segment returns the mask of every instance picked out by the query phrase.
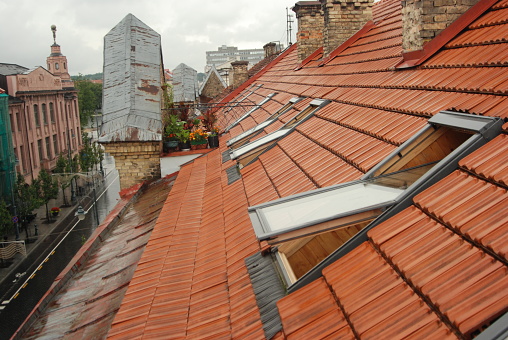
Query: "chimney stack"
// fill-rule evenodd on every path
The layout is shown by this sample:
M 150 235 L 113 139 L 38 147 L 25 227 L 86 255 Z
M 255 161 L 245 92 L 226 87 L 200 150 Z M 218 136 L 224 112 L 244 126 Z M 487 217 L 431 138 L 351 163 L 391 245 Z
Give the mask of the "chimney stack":
M 248 71 L 247 69 L 248 61 L 241 60 L 239 61 L 235 61 L 231 63 L 233 70 L 232 84 L 233 88 L 237 88 L 238 87 L 248 79 Z
M 403 40 L 402 45 L 403 53 L 421 50 L 427 41 L 431 40 L 460 16 L 480 0 L 457 0 L 453 1 L 441 0 L 406 0 L 401 2 L 402 8 Z
M 324 55 L 326 58 L 330 53 L 347 40 L 364 26 L 368 21 L 372 20 L 372 10 L 373 0 L 320 0 L 324 17 L 324 37 L 323 41 Z
M 274 42 L 270 42 L 263 46 L 265 54 L 264 55 L 265 58 L 271 57 L 271 56 L 276 54 L 277 52 L 276 45 Z
M 292 9 L 296 13 L 296 17 L 298 20 L 298 31 L 297 36 L 299 61 L 303 61 L 323 44 L 323 35 L 324 23 L 323 14 L 321 10 L 321 3 L 318 1 L 298 1 Z

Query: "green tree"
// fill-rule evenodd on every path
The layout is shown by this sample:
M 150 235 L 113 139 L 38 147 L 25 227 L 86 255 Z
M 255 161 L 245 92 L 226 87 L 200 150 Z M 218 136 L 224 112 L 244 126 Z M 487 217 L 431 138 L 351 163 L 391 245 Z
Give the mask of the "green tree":
M 76 175 L 74 175 L 75 171 L 73 171 L 73 163 L 72 165 L 73 160 L 70 160 L 62 154 L 60 154 L 57 160 L 56 166 L 53 173 L 58 175 L 57 178 L 59 184 L 62 191 L 64 206 L 69 206 L 65 192 L 65 189 L 69 187 Z
M 57 180 L 52 177 L 50 173 L 49 173 L 44 169 L 42 169 L 39 174 L 38 179 L 39 183 L 38 188 L 38 194 L 46 208 L 46 213 L 47 221 L 51 223 L 51 216 L 49 212 L 48 204 L 51 199 L 56 199 L 58 196 L 58 192 L 59 188 Z
M 86 126 L 90 121 L 92 117 L 96 110 L 101 108 L 102 102 L 102 84 L 94 83 L 80 75 L 79 75 L 75 81 L 74 80 L 74 85 L 78 92 L 78 100 L 80 115 L 80 121 L 82 126 Z
M 28 185 L 25 181 L 25 177 L 18 172 L 15 188 L 15 201 L 17 213 L 22 226 L 27 234 L 27 226 L 33 211 L 41 206 L 43 202 L 38 195 L 39 189 L 40 184 L 38 179 L 35 179 L 31 185 Z
M 7 236 L 12 230 L 14 223 L 13 224 L 11 213 L 10 213 L 4 200 L 0 200 L 0 236 Z

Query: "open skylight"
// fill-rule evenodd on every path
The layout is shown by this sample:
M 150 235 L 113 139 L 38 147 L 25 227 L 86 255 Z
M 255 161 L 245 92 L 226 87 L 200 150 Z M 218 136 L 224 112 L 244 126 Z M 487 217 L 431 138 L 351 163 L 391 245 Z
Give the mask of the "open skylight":
M 242 145 L 239 147 L 231 150 L 231 159 L 236 159 L 241 167 L 245 166 L 257 158 L 262 153 L 274 144 L 278 140 L 291 132 L 296 126 L 312 116 L 316 111 L 330 102 L 329 100 L 323 100 L 315 99 L 304 109 L 284 125 L 280 129 L 249 143 Z
M 426 126 L 366 174 L 361 180 L 320 189 L 284 198 L 249 208 L 249 214 L 256 234 L 260 240 L 265 240 L 276 247 L 277 262 L 288 285 L 292 285 L 302 278 L 320 274 L 319 269 L 313 269 L 351 239 L 354 235 L 367 229 L 410 205 L 414 195 L 446 176 L 456 168 L 458 160 L 479 147 L 498 133 L 503 122 L 496 118 L 467 115 L 453 112 L 443 111 L 431 118 Z
M 251 138 L 261 131 L 266 127 L 275 121 L 281 115 L 288 111 L 292 106 L 303 98 L 299 97 L 291 98 L 288 103 L 281 108 L 264 122 L 232 138 L 226 142 L 227 146 L 230 147 L 236 148 L 246 143 Z

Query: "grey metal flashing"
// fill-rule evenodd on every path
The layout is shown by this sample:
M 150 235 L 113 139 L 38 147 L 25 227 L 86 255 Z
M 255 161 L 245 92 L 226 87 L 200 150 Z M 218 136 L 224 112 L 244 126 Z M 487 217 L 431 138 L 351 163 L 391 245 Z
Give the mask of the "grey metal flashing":
M 293 292 L 312 282 L 322 276 L 322 270 L 329 265 L 335 262 L 353 250 L 368 239 L 367 232 L 378 225 L 399 213 L 413 204 L 413 198 L 419 193 L 438 182 L 458 168 L 458 162 L 462 159 L 494 138 L 502 132 L 503 121 L 498 118 L 487 118 L 491 121 L 486 124 L 487 128 L 479 130 L 480 132 L 472 136 L 460 146 L 439 162 L 423 176 L 410 186 L 398 200 L 399 202 L 384 212 L 377 218 L 348 241 L 341 247 L 331 254 L 311 270 L 305 274 L 296 282 L 287 289 L 289 293 Z M 461 126 L 453 126 L 457 129 Z
M 429 119 L 428 122 L 429 124 L 433 124 L 455 128 L 459 128 L 483 134 L 483 132 L 489 129 L 494 124 L 496 124 L 496 119 L 491 117 L 479 116 L 470 114 L 466 114 L 450 111 L 440 111 L 439 113 Z
M 286 295 L 286 291 L 274 266 L 271 256 L 264 256 L 259 252 L 245 259 L 245 263 L 247 268 L 260 314 L 266 339 L 270 339 L 282 329 L 282 325 L 278 309 L 276 305 L 277 301 Z
M 241 177 L 241 175 L 237 166 L 235 165 L 232 166 L 226 169 L 226 173 L 228 178 L 228 185 L 233 183 L 240 179 Z
M 231 151 L 227 150 L 223 152 L 222 153 L 222 163 L 224 163 L 230 160 L 231 160 L 230 153 L 230 152 Z
M 508 339 L 508 313 L 506 313 L 503 315 L 493 323 L 486 329 L 476 337 L 474 336 L 475 340 L 503 340 Z

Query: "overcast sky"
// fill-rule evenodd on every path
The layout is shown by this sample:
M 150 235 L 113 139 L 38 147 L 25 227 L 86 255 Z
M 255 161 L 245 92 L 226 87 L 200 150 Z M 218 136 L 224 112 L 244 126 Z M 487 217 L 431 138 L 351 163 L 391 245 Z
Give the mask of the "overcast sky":
M 290 8 L 298 1 L 280 0 L 151 0 L 54 0 L 50 1 L 32 0 L 0 0 L 0 21 L 2 25 L 0 36 L 0 62 L 16 64 L 30 68 L 34 66 L 46 66 L 46 58 L 50 53 L 50 46 L 53 42 L 51 25 L 57 25 L 57 41 L 68 60 L 70 75 L 102 73 L 103 61 L 103 37 L 130 12 L 161 35 L 164 64 L 165 68 L 174 69 L 179 63 L 184 63 L 202 73 L 206 62 L 205 52 L 215 50 L 222 45 L 236 46 L 240 48 L 262 48 L 267 42 L 278 41 L 287 46 L 286 23 L 286 7 L 293 16 L 293 43 L 297 26 L 295 15 Z

